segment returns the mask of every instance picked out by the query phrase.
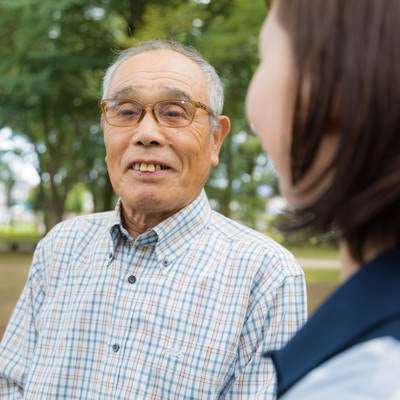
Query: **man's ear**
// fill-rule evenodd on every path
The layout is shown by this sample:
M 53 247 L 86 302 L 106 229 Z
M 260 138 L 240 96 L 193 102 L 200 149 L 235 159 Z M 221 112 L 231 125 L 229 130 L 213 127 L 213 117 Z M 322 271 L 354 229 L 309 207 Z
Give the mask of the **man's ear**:
M 101 114 L 100 122 L 100 126 L 103 131 L 104 131 L 104 122 L 105 124 L 103 114 Z
M 212 153 L 211 160 L 212 166 L 218 165 L 219 161 L 219 155 L 222 144 L 225 138 L 230 132 L 231 125 L 229 117 L 225 116 L 226 115 L 222 115 L 218 117 L 218 124 L 211 135 L 212 146 Z

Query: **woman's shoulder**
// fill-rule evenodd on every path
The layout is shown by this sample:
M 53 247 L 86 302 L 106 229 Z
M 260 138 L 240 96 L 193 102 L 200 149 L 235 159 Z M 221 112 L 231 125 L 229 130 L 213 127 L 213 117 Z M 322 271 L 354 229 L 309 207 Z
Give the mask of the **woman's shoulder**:
M 400 341 L 390 337 L 381 337 L 364 342 L 352 347 L 328 360 L 309 373 L 281 398 L 285 400 L 300 400 L 304 399 L 311 400 L 321 399 L 328 400 L 334 399 L 349 400 L 370 400 L 374 399 L 387 400 L 400 400 Z

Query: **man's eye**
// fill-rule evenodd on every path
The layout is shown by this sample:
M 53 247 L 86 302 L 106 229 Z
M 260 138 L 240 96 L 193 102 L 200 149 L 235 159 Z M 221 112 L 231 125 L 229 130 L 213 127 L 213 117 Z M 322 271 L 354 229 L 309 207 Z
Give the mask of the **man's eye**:
M 180 106 L 178 105 L 169 105 L 165 107 L 163 107 L 160 111 L 160 116 L 161 118 L 170 119 L 186 119 L 188 118 L 188 114 L 186 110 Z
M 135 114 L 136 113 L 132 110 L 128 109 L 123 109 L 119 111 L 119 115 L 124 116 L 130 116 Z
M 170 117 L 179 117 L 183 115 L 183 113 L 176 110 L 170 110 L 165 112 L 164 111 L 163 116 Z
M 139 117 L 141 114 L 141 109 L 137 107 L 124 104 L 126 105 L 121 105 L 116 112 L 117 115 L 121 117 L 126 118 Z

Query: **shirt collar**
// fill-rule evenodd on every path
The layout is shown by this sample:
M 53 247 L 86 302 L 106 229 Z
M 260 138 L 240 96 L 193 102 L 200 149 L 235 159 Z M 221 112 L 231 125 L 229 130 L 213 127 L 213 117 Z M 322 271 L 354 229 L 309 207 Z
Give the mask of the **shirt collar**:
M 166 267 L 172 265 L 174 261 L 184 250 L 193 237 L 197 235 L 199 231 L 205 227 L 209 220 L 211 212 L 211 208 L 204 190 L 202 190 L 200 194 L 194 201 L 184 208 L 160 223 L 148 231 L 143 233 L 135 239 L 132 239 L 127 231 L 122 225 L 121 212 L 121 200 L 118 200 L 114 212 L 111 214 L 108 226 L 115 248 L 122 235 L 131 240 L 135 246 L 155 247 L 157 257 L 162 260 L 162 264 Z
M 156 249 L 157 255 L 167 261 L 162 261 L 166 265 L 171 265 L 187 247 L 188 243 L 207 225 L 211 214 L 211 209 L 206 195 L 204 189 L 197 199 L 186 207 L 154 227 L 153 230 L 158 234 L 158 240 Z
M 355 343 L 360 342 L 363 337 L 367 337 L 370 330 L 393 317 L 400 315 L 400 304 L 398 298 L 398 292 L 400 284 L 400 248 L 384 253 L 365 265 L 336 291 L 314 314 L 308 321 L 283 349 L 264 354 L 273 359 L 277 371 L 278 381 L 278 395 L 282 394 L 287 390 L 303 376 L 329 358 Z

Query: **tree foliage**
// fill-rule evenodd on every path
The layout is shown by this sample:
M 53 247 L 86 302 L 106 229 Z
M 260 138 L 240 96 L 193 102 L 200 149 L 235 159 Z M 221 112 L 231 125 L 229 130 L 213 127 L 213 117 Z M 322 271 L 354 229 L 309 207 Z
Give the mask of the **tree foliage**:
M 92 194 L 96 210 L 112 208 L 113 196 L 105 168 L 102 134 L 99 127 L 97 101 L 101 94 L 101 79 L 104 71 L 117 51 L 149 38 L 174 39 L 196 47 L 214 65 L 224 80 L 226 92 L 225 113 L 232 118 L 232 132 L 223 147 L 220 166 L 214 170 L 207 186 L 207 191 L 222 212 L 229 216 L 235 209 L 235 202 L 241 205 L 235 212 L 235 216 L 254 226 L 259 211 L 264 208 L 264 200 L 258 193 L 257 187 L 270 177 L 259 141 L 250 133 L 244 113 L 244 102 L 246 89 L 257 61 L 257 36 L 265 13 L 263 1 L 230 0 L 34 0 L 1 0 L 0 8 L 0 126 L 9 126 L 16 132 L 24 135 L 34 144 L 39 160 L 38 171 L 42 181 L 37 191 L 41 207 L 46 211 L 48 228 L 63 217 L 69 191 L 79 182 L 83 183 Z

